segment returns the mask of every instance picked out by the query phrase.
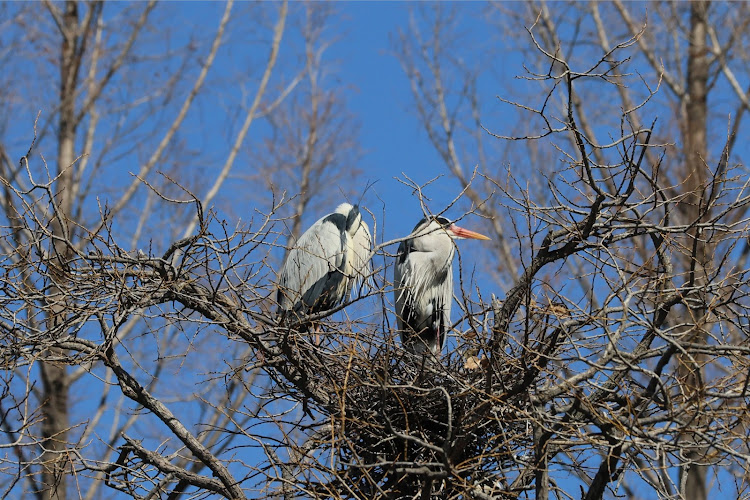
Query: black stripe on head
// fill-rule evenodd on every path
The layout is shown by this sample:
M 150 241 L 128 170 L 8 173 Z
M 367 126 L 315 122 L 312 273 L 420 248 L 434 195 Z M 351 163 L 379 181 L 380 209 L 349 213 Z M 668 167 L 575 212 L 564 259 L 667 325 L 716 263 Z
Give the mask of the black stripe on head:
M 412 233 L 416 232 L 419 227 L 423 225 L 427 225 L 429 220 L 434 220 L 444 228 L 447 229 L 453 223 L 445 217 L 440 216 L 434 217 L 429 217 L 423 218 L 419 221 L 413 229 Z
M 446 228 L 446 229 L 451 226 L 452 222 L 446 218 L 441 216 L 439 216 L 434 218 L 434 220 L 444 228 Z
M 354 205 L 350 211 L 346 219 L 346 228 L 345 228 L 347 232 L 351 230 L 357 219 L 360 213 L 358 205 Z

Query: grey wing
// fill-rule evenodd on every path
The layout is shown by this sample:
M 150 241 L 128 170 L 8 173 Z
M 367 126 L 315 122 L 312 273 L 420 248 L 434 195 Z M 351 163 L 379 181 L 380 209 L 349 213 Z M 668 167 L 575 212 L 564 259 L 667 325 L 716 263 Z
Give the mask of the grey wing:
M 300 311 L 306 308 L 312 308 L 322 300 L 327 302 L 326 293 L 335 284 L 330 282 L 341 276 L 340 270 L 344 257 L 341 235 L 335 225 L 327 222 L 322 218 L 310 227 L 300 238 L 291 250 L 281 270 L 279 294 L 279 309 L 284 310 L 291 310 Z
M 352 240 L 352 259 L 351 266 L 353 281 L 358 284 L 366 282 L 371 273 L 370 254 L 372 247 L 372 240 L 368 225 L 362 221 Z

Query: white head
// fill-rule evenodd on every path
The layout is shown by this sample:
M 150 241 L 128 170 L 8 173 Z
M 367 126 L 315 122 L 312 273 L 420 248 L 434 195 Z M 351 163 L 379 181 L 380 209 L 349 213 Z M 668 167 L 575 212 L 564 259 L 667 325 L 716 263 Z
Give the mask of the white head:
M 358 205 L 352 205 L 348 203 L 342 203 L 336 208 L 335 212 L 346 217 L 345 230 L 352 236 L 356 233 L 362 223 L 362 219 Z
M 441 247 L 445 248 L 449 246 L 452 247 L 449 240 L 468 239 L 490 240 L 490 238 L 482 234 L 458 226 L 442 216 L 423 218 L 414 228 L 413 233 L 415 235 L 412 243 L 417 250 L 424 251 L 432 251 L 437 250 Z

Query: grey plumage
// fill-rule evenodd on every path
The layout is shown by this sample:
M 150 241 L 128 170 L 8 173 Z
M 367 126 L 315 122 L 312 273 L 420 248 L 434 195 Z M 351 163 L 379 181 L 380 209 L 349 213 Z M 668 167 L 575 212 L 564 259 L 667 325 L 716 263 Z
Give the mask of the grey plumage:
M 486 236 L 459 227 L 442 217 L 429 217 L 421 220 L 415 227 L 410 237 L 402 242 L 399 247 L 394 268 L 394 287 L 397 321 L 403 345 L 413 353 L 422 354 L 428 351 L 437 356 L 443 349 L 448 331 L 451 325 L 450 316 L 453 292 L 452 262 L 455 250 L 453 240 L 463 238 L 490 239 Z
M 306 315 L 330 309 L 341 303 L 350 292 L 354 283 L 364 281 L 370 274 L 369 254 L 371 249 L 371 238 L 368 226 L 362 219 L 358 206 L 343 203 L 332 213 L 321 218 L 305 231 L 290 250 L 280 271 L 277 299 L 279 314 L 287 321 L 303 321 Z

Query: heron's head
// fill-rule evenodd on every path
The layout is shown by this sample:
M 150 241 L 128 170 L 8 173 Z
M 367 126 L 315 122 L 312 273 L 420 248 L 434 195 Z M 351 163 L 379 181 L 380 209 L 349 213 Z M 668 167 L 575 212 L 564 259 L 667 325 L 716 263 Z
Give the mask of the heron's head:
M 484 235 L 458 226 L 446 218 L 441 216 L 433 216 L 421 220 L 412 231 L 420 237 L 432 234 L 438 237 L 442 234 L 447 234 L 450 238 L 455 240 L 460 239 L 470 239 L 489 240 L 490 238 Z
M 346 221 L 345 230 L 349 233 L 353 235 L 358 229 L 362 220 L 358 205 L 352 205 L 348 203 L 342 203 L 336 208 L 335 212 L 346 217 Z

